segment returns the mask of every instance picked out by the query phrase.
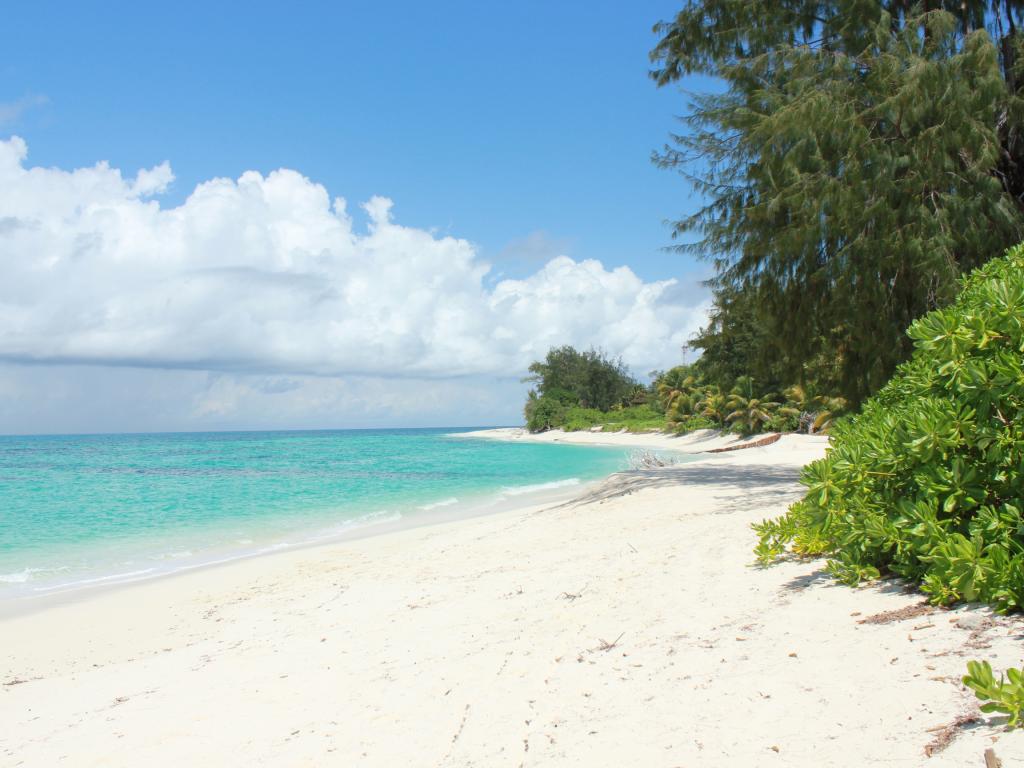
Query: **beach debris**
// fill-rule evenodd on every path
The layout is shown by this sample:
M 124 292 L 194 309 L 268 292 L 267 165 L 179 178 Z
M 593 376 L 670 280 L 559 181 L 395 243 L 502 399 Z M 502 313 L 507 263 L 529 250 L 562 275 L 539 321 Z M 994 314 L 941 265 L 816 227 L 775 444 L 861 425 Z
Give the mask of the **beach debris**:
M 496 674 L 496 676 L 500 676 L 504 670 L 507 666 L 512 655 L 512 652 L 507 652 L 506 656 Z M 558 662 L 561 660 L 561 656 L 554 661 Z
M 590 585 L 586 585 L 576 593 L 571 593 L 567 591 L 563 591 L 559 596 L 559 599 L 564 599 L 570 602 L 572 602 L 580 598 L 586 589 Z
M 989 748 L 984 751 L 984 756 L 986 768 L 1001 768 L 1002 762 L 995 754 L 993 748 Z
M 609 643 L 605 640 L 599 637 L 600 644 L 596 650 L 603 651 L 607 652 L 615 648 L 624 635 L 626 633 L 622 632 L 613 642 Z
M 672 466 L 677 463 L 674 458 L 653 452 L 649 450 L 638 450 L 631 452 L 628 456 L 628 467 L 633 470 L 656 469 Z
M 466 704 L 464 710 L 461 720 L 457 729 L 452 738 L 451 743 L 452 747 L 450 747 L 447 755 L 446 756 L 446 760 L 451 754 L 452 750 L 464 730 L 470 709 L 470 704 Z
M 741 444 L 703 451 L 706 453 L 717 453 L 726 452 L 750 448 L 755 448 L 762 447 L 773 444 L 781 438 L 781 434 L 773 434 L 762 438 Z
M 27 679 L 19 678 L 15 677 L 10 680 L 3 683 L 4 686 L 13 686 L 23 684 L 29 682 Z
M 922 602 L 902 608 L 883 612 L 856 621 L 859 624 L 886 624 L 905 620 L 932 613 L 936 610 L 933 606 L 926 602 Z
M 974 631 L 986 629 L 990 627 L 994 622 L 988 617 L 984 615 L 974 614 L 967 614 L 955 618 L 955 624 L 958 628 Z
M 923 748 L 926 756 L 930 757 L 944 750 L 960 733 L 964 727 L 981 722 L 981 717 L 977 713 L 970 712 L 959 715 L 952 723 L 943 726 L 927 729 L 927 733 L 934 733 L 935 735 L 932 741 Z

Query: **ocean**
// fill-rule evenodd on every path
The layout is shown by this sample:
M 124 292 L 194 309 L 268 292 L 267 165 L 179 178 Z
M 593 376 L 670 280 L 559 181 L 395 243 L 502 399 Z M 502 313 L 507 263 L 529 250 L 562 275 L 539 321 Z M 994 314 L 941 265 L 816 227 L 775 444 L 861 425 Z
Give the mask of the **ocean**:
M 446 516 L 484 512 L 517 501 L 541 500 L 557 489 L 567 489 L 628 467 L 625 449 L 499 441 L 460 436 L 465 430 L 441 429 L 363 430 L 0 437 L 0 599 L 57 593 L 77 588 L 125 582 L 398 525 L 413 525 Z

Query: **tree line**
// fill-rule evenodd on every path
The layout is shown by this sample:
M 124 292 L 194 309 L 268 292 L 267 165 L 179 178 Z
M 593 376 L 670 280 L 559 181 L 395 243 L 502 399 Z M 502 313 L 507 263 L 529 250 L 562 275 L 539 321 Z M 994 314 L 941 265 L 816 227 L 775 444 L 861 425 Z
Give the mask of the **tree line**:
M 661 430 L 683 433 L 702 428 L 726 429 L 746 435 L 764 431 L 802 431 L 810 433 L 827 429 L 847 404 L 840 398 L 816 395 L 799 385 L 790 386 L 782 393 L 766 392 L 751 376 L 742 375 L 723 380 L 710 373 L 703 359 L 692 365 L 680 365 L 665 371 L 652 371 L 650 384 L 644 385 L 635 379 L 620 359 L 611 357 L 598 350 L 579 351 L 569 345 L 550 349 L 544 360 L 531 363 L 527 380 L 532 383 L 524 410 L 527 427 L 535 432 L 561 428 L 571 431 L 593 428 L 636 431 Z
M 912 349 L 905 331 L 915 318 L 952 302 L 960 277 L 1024 238 L 1024 140 L 1022 134 L 1021 0 L 784 0 L 768 3 L 739 0 L 688 1 L 673 19 L 657 25 L 652 77 L 662 87 L 695 73 L 717 78 L 723 91 L 691 96 L 681 131 L 654 157 L 659 166 L 681 172 L 705 201 L 700 209 L 674 222 L 674 235 L 693 238 L 677 249 L 711 261 L 715 268 L 712 320 L 694 340 L 709 374 L 718 381 L 749 374 L 775 390 L 794 384 L 846 400 L 854 408 L 884 384 Z
M 723 86 L 718 92 L 690 95 L 681 129 L 654 158 L 660 166 L 681 173 L 705 203 L 673 224 L 673 236 L 688 239 L 676 249 L 710 261 L 715 269 L 711 318 L 690 343 L 701 354 L 697 364 L 655 373 L 653 383 L 643 388 L 620 363 L 598 353 L 560 348 L 530 369 L 537 387 L 526 406 L 530 428 L 598 423 L 613 408 L 634 426 L 652 427 L 660 418 L 670 430 L 720 425 L 736 429 L 825 429 L 841 412 L 854 411 L 886 382 L 913 349 L 905 330 L 918 316 L 951 304 L 962 276 L 1024 238 L 1024 138 L 1021 134 L 1024 74 L 1020 31 L 1024 0 L 782 0 L 768 4 L 738 0 L 691 0 L 671 19 L 655 26 L 652 78 L 666 87 L 694 74 L 713 76 Z

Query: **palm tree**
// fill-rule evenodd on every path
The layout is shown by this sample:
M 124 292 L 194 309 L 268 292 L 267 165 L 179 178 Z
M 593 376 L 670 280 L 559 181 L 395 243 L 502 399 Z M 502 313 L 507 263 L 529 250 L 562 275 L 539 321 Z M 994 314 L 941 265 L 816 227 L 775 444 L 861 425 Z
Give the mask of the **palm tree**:
M 845 398 L 839 397 L 827 397 L 823 396 L 818 398 L 819 410 L 814 414 L 814 418 L 808 429 L 808 433 L 819 432 L 828 432 L 835 421 L 848 407 L 848 403 Z
M 624 399 L 623 405 L 628 406 L 633 406 L 642 405 L 648 402 L 648 388 L 641 384 L 634 384 L 627 395 Z
M 666 412 L 672 408 L 677 398 L 689 394 L 697 385 L 697 379 L 682 365 L 671 369 L 661 376 L 656 385 L 658 397 Z
M 698 388 L 694 388 L 687 391 L 676 391 L 669 407 L 666 412 L 667 419 L 671 423 L 680 423 L 699 412 L 701 403 L 703 396 L 702 390 Z
M 841 412 L 847 408 L 847 402 L 844 398 L 821 395 L 814 395 L 806 386 L 795 384 L 787 389 L 785 393 L 788 403 L 787 408 L 779 411 L 799 415 L 800 431 L 805 431 L 809 434 L 827 431 Z
M 699 403 L 700 415 L 722 425 L 726 422 L 730 410 L 727 404 L 727 399 L 721 392 L 717 386 L 712 385 L 706 388 Z
M 734 390 L 730 395 L 727 401 L 727 406 L 732 410 L 726 417 L 727 422 L 740 424 L 743 434 L 753 434 L 761 430 L 761 428 L 771 420 L 773 411 L 779 408 L 780 403 L 770 399 L 770 396 L 758 397 L 746 397 L 741 393 Z

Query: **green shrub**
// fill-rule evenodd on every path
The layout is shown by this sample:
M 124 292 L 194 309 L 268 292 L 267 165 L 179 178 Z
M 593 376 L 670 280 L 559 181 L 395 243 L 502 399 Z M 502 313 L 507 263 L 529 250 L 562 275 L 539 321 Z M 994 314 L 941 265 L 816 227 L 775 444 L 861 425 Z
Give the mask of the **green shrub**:
M 566 431 L 580 431 L 588 429 L 603 422 L 608 415 L 599 410 L 579 407 L 572 407 L 567 409 L 563 421 L 563 426 Z
M 665 429 L 665 417 L 656 410 L 651 404 L 647 403 L 622 408 L 605 415 L 604 421 L 606 428 L 620 429 L 624 428 L 630 431 L 642 431 L 652 429 Z
M 686 434 L 701 429 L 715 429 L 721 427 L 718 423 L 709 418 L 699 415 L 686 417 L 683 421 L 673 424 L 673 431 L 677 434 Z
M 912 358 L 877 395 L 866 402 L 860 414 L 837 421 L 827 456 L 805 467 L 802 480 L 808 492 L 784 517 L 754 526 L 760 535 L 757 555 L 765 563 L 790 548 L 800 554 L 830 556 L 829 572 L 848 584 L 890 573 L 920 582 L 933 602 L 945 604 L 961 600 L 993 602 L 1003 611 L 1024 608 L 1024 265 L 1024 246 L 1019 246 L 968 276 L 954 305 L 919 318 L 907 331 L 916 348 Z
M 549 349 L 544 361 L 536 361 L 529 366 L 530 375 L 526 380 L 534 383 L 540 396 L 554 396 L 565 405 L 575 405 L 607 411 L 614 405 L 632 401 L 640 395 L 636 390 L 638 385 L 620 359 L 612 358 L 599 350 L 592 349 L 581 352 L 570 346 Z
M 766 431 L 773 432 L 793 432 L 798 430 L 800 425 L 800 414 L 789 408 L 781 408 L 773 413 L 765 426 Z
M 980 706 L 981 712 L 1000 712 L 1009 716 L 1007 724 L 1010 728 L 1019 727 L 1024 723 L 1024 670 L 1012 668 L 1007 669 L 1005 676 L 1001 675 L 999 681 L 995 680 L 992 668 L 988 662 L 970 661 L 968 665 L 968 674 L 962 678 L 963 684 L 973 690 L 979 700 L 989 702 Z
M 561 426 L 564 421 L 567 408 L 555 397 L 544 396 L 539 398 L 534 396 L 529 398 L 524 409 L 527 427 L 530 432 L 540 432 Z
M 575 407 L 566 409 L 562 422 L 563 428 L 567 431 L 577 431 L 588 430 L 594 427 L 601 427 L 603 431 L 618 431 L 624 429 L 635 432 L 665 428 L 664 417 L 647 404 L 616 408 L 608 412 L 604 412 L 594 409 Z

